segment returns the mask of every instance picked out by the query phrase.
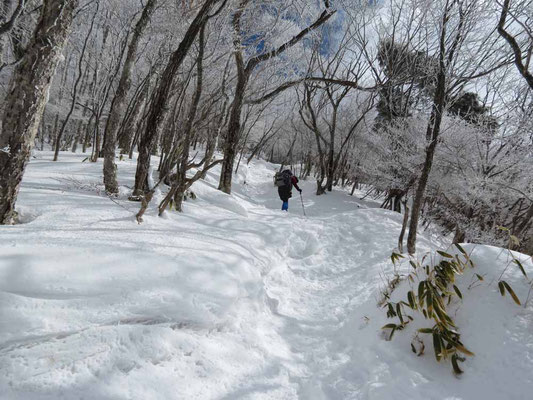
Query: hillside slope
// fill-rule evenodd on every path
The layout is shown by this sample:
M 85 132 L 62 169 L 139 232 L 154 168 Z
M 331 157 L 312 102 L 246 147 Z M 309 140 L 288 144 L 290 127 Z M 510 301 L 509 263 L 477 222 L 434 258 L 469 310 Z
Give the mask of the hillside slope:
M 192 187 L 198 199 L 185 202 L 185 213 L 168 212 L 160 219 L 151 208 L 140 225 L 134 220 L 139 204 L 125 201 L 135 174 L 135 163 L 128 160 L 119 163 L 120 198 L 113 202 L 102 193 L 101 164 L 82 163 L 84 156 L 61 154 L 61 161 L 53 164 L 50 153 L 40 151 L 29 165 L 18 202 L 24 224 L 0 227 L 0 399 L 475 399 L 526 399 L 533 384 L 533 304 L 523 309 L 500 297 L 495 286 L 484 286 L 469 294 L 478 300 L 466 301 L 457 316 L 464 340 L 477 354 L 464 363 L 465 374 L 458 379 L 451 374 L 449 364 L 437 364 L 430 353 L 420 358 L 410 353 L 411 332 L 399 332 L 391 342 L 384 340 L 380 329 L 387 321 L 383 311 L 376 306 L 386 279 L 393 273 L 390 258 L 400 228 L 401 216 L 341 191 L 316 198 L 312 181 L 302 184 L 307 217 L 303 217 L 299 198 L 292 198 L 289 214 L 282 213 L 272 179 L 274 166 L 260 160 L 243 167 L 236 178 L 232 197 L 216 190 L 218 171 L 214 169 L 205 180 Z M 477 245 L 472 256 L 480 272 L 497 276 L 506 259 L 501 250 Z M 527 296 L 528 285 L 514 269 L 507 278 L 521 299 Z M 427 238 L 419 239 L 422 251 L 435 247 Z M 531 260 L 523 261 L 527 271 L 533 275 Z

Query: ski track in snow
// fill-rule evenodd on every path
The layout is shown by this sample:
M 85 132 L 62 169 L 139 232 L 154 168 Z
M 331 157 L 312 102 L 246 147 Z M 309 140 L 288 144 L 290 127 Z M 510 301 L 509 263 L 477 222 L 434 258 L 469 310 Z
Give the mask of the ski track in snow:
M 60 163 L 50 163 L 51 153 L 44 152 L 31 162 L 19 197 L 22 225 L 0 228 L 0 399 L 418 399 L 470 399 L 474 389 L 451 376 L 448 365 L 436 365 L 429 355 L 424 361 L 379 336 L 383 312 L 375 308 L 384 276 L 391 273 L 390 255 L 396 243 L 402 216 L 376 208 L 376 204 L 337 192 L 316 198 L 313 181 L 302 183 L 308 218 L 303 217 L 299 198 L 293 197 L 289 215 L 279 212 L 280 202 L 271 181 L 274 168 L 261 160 L 240 168 L 232 197 L 215 190 L 218 169 L 193 187 L 199 199 L 185 203 L 185 214 L 168 212 L 160 219 L 152 207 L 141 226 L 133 220 L 139 204 L 125 201 L 129 188 L 123 187 L 116 205 L 102 194 L 101 164 L 81 164 L 82 155 L 62 154 Z M 486 398 L 520 399 L 521 391 L 502 379 L 489 381 L 478 391 Z M 119 162 L 119 183 L 132 187 L 135 162 Z M 532 370 L 533 354 L 532 338 L 520 337 L 528 356 L 521 368 Z M 525 371 L 515 375 L 515 381 L 532 382 Z M 519 322 L 531 330 L 533 323 L 530 313 Z M 421 238 L 421 249 L 434 247 L 429 240 Z

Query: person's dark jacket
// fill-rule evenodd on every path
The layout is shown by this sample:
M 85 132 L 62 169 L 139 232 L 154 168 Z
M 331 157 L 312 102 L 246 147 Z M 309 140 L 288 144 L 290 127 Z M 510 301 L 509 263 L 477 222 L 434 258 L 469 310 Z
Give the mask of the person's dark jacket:
M 286 185 L 278 187 L 278 192 L 280 199 L 284 202 L 288 201 L 292 196 L 292 189 L 293 185 L 300 193 L 302 191 L 301 190 L 298 185 L 298 178 L 293 175 L 292 177 L 291 175 L 291 185 Z

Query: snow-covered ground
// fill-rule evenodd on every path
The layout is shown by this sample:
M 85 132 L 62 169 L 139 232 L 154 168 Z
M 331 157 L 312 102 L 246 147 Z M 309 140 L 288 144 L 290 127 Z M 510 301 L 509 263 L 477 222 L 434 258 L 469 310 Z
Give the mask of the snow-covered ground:
M 396 244 L 402 216 L 377 208 L 377 204 L 340 191 L 316 198 L 312 181 L 302 183 L 307 218 L 303 217 L 299 198 L 293 197 L 289 214 L 282 213 L 272 179 L 274 166 L 260 160 L 242 168 L 235 180 L 232 197 L 216 191 L 218 169 L 192 188 L 199 199 L 185 202 L 185 213 L 168 212 L 160 219 L 151 208 L 140 226 L 133 218 L 140 204 L 126 201 L 136 167 L 129 159 L 119 163 L 119 181 L 124 185 L 121 197 L 113 202 L 102 193 L 100 164 L 82 163 L 84 155 L 61 154 L 60 161 L 53 164 L 50 152 L 38 152 L 28 167 L 18 204 L 24 224 L 0 227 L 0 399 L 443 399 L 531 399 L 533 384 L 533 301 L 525 308 L 516 306 L 508 296 L 501 298 L 495 285 L 488 285 L 506 266 L 507 255 L 499 249 L 483 246 L 471 247 L 477 273 L 487 275 L 483 286 L 468 290 L 468 273 L 461 287 L 466 299 L 455 315 L 465 345 L 477 354 L 462 364 L 465 374 L 456 379 L 448 362 L 436 363 L 428 339 L 426 355 L 417 358 L 409 349 L 413 331 L 397 332 L 392 341 L 385 341 L 380 328 L 389 321 L 377 304 L 386 278 L 392 275 L 390 256 Z M 527 297 L 528 284 L 515 267 L 504 275 L 522 301 Z M 422 235 L 419 246 L 423 251 L 435 246 Z M 533 275 L 532 261 L 522 256 L 528 274 Z

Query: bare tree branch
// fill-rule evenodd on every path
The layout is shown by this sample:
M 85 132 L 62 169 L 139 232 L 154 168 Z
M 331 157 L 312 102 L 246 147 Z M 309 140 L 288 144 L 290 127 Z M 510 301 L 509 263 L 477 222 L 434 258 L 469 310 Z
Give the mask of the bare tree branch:
M 510 0 L 504 0 L 504 1 L 500 18 L 498 25 L 498 31 L 500 35 L 507 41 L 513 51 L 514 55 L 515 64 L 519 72 L 526 80 L 529 86 L 529 87 L 533 89 L 533 76 L 528 70 L 526 66 L 523 62 L 522 55 L 522 51 L 516 40 L 505 28 L 506 19 L 509 12 Z
M 10 19 L 6 22 L 0 26 L 0 35 L 3 35 L 9 32 L 13 27 L 15 23 L 17 18 L 19 17 L 23 10 L 25 4 L 25 0 L 19 0 L 17 6 Z

